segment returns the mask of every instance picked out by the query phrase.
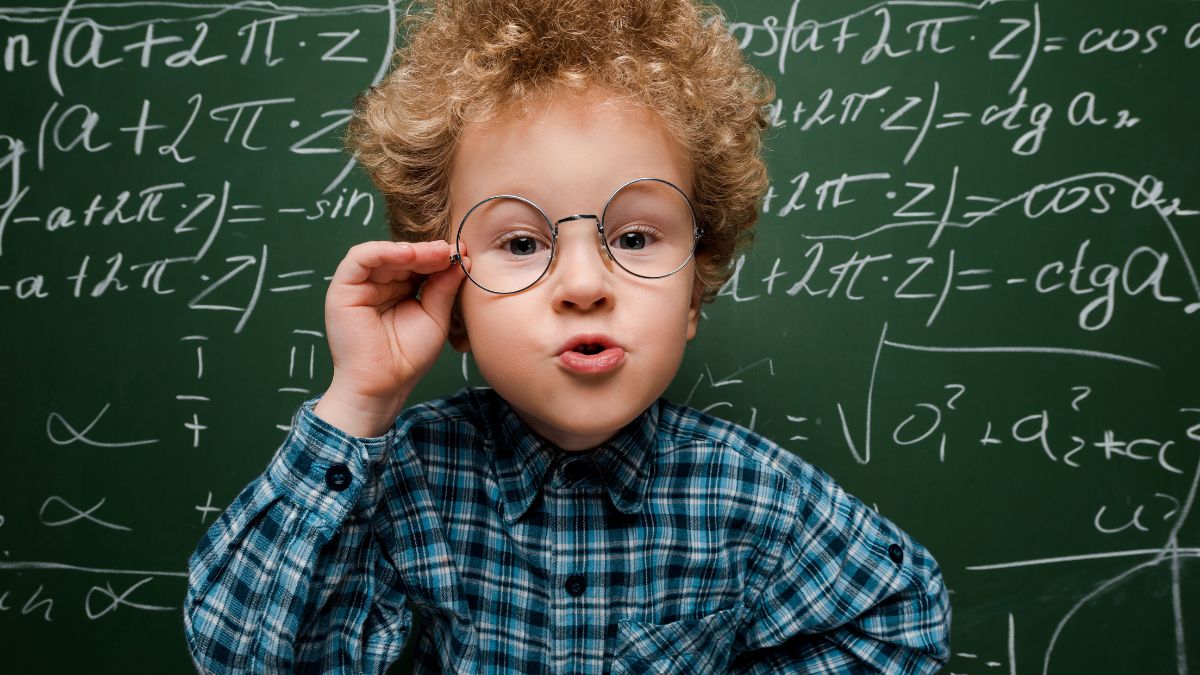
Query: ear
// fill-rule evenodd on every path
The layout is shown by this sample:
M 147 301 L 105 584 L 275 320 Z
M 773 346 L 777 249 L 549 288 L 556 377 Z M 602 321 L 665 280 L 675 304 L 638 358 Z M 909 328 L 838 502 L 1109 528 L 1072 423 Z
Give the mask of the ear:
M 689 304 L 688 317 L 687 338 L 688 342 L 696 336 L 701 313 L 702 298 L 704 287 L 697 278 L 693 282 L 693 287 L 692 296 Z
M 456 297 L 452 310 L 450 320 L 450 325 L 447 339 L 453 349 L 460 353 L 467 353 L 471 351 L 469 338 L 465 324 L 462 318 L 460 303 Z

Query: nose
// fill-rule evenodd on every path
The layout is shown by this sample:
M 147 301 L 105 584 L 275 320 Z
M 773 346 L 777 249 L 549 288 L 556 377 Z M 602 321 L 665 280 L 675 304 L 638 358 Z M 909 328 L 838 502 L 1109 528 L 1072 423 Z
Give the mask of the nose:
M 556 309 L 566 310 L 570 309 L 590 311 L 612 305 L 612 284 L 613 278 L 612 261 L 608 258 L 598 237 L 597 221 L 596 216 L 588 216 L 570 217 L 559 221 L 554 266 L 550 274 L 550 280 L 553 285 L 553 299 Z

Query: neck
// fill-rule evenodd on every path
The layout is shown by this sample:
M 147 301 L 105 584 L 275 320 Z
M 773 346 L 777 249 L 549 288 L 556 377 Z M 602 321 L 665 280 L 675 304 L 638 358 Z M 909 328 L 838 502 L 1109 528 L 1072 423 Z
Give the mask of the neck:
M 593 450 L 614 437 L 619 430 L 606 430 L 583 433 L 575 433 L 554 427 L 513 408 L 519 418 L 537 434 L 560 449 L 575 452 Z

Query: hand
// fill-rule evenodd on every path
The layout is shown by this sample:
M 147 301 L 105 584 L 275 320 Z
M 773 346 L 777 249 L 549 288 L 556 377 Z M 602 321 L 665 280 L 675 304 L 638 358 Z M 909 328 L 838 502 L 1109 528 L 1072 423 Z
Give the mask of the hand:
M 440 241 L 409 243 L 370 241 L 352 247 L 338 266 L 328 289 L 325 306 L 325 321 L 334 369 L 333 381 L 314 411 L 324 420 L 355 436 L 376 436 L 392 424 L 418 380 L 430 370 L 447 339 L 453 302 L 465 275 L 460 267 L 449 262 L 453 248 L 448 242 Z

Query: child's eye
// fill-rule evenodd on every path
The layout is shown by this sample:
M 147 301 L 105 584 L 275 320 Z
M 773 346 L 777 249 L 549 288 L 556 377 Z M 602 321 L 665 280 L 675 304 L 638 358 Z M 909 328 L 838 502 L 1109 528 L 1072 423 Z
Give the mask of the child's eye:
M 535 242 L 532 238 L 526 237 L 518 237 L 508 241 L 508 248 L 509 252 L 518 255 L 531 255 L 536 252 L 537 247 Z
M 615 237 L 613 242 L 618 249 L 628 251 L 639 251 L 661 240 L 659 234 L 654 228 L 644 225 L 624 227 Z
M 537 237 L 529 233 L 519 232 L 509 232 L 500 237 L 497 244 L 503 252 L 516 257 L 525 257 L 537 254 L 546 248 L 545 244 Z
M 637 232 L 629 232 L 621 235 L 619 239 L 619 247 L 631 250 L 636 250 L 644 248 L 646 244 L 646 237 L 645 233 Z

